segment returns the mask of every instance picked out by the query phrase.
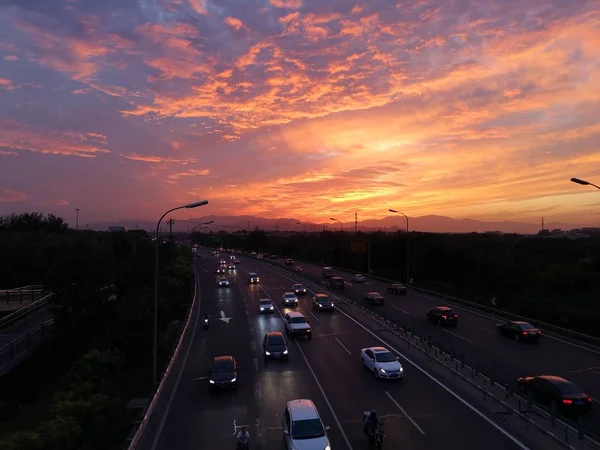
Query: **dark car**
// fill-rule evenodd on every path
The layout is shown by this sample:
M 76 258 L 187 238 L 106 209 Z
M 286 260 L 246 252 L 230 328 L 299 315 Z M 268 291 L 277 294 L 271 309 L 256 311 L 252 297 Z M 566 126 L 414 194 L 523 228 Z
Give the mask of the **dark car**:
M 260 279 L 257 273 L 251 272 L 249 273 L 248 274 L 248 283 L 252 284 L 257 283 L 259 283 Z
M 324 267 L 322 270 L 322 274 L 323 278 L 329 278 L 333 276 L 335 276 L 334 275 L 332 267 Z
M 304 295 L 308 292 L 307 291 L 306 287 L 301 284 L 294 284 L 292 289 L 296 295 Z
M 224 268 L 219 266 L 218 268 L 217 266 L 216 273 L 219 274 L 223 274 L 225 273 L 225 269 Z
M 456 326 L 458 322 L 458 315 L 450 307 L 441 306 L 430 309 L 426 314 L 428 320 L 437 324 L 441 326 L 446 325 Z
M 273 254 L 269 257 L 273 260 L 277 260 L 279 258 L 278 255 Z
M 326 310 L 334 311 L 334 304 L 329 298 L 326 294 L 319 293 L 314 295 L 313 300 L 313 308 L 319 311 Z
M 302 273 L 303 271 L 302 267 L 298 266 L 295 266 L 293 270 L 296 273 Z
M 334 277 L 330 277 L 327 284 L 333 289 L 338 290 L 344 290 L 345 284 L 345 282 L 343 278 L 338 276 L 332 276 Z
M 401 284 L 393 284 L 387 287 L 387 292 L 390 293 L 398 295 L 406 295 L 407 293 L 407 289 L 405 285 Z
M 235 358 L 231 356 L 218 356 L 214 358 L 209 371 L 209 389 L 223 389 L 230 388 L 237 389 L 237 371 L 238 367 Z
M 293 260 L 288 258 L 288 259 L 285 260 L 285 264 L 288 265 L 293 265 L 294 261 L 293 263 Z
M 542 332 L 529 323 L 522 321 L 510 321 L 496 325 L 496 330 L 499 335 L 509 337 L 514 339 L 517 341 L 537 341 L 542 336 Z
M 275 312 L 275 308 L 271 300 L 267 298 L 264 298 L 259 300 L 258 304 L 259 312 L 260 314 L 267 313 L 273 313 Z
M 517 383 L 519 390 L 523 393 L 529 395 L 529 390 L 533 396 L 533 400 L 550 407 L 555 402 L 558 411 L 566 414 L 579 415 L 585 414 L 591 407 L 593 399 L 567 380 L 558 376 L 542 375 L 540 376 L 531 376 L 518 378 Z
M 384 298 L 380 293 L 376 292 L 369 292 L 363 296 L 363 300 L 368 303 L 372 305 L 383 305 L 384 303 Z
M 288 359 L 289 354 L 286 341 L 282 333 L 278 331 L 273 331 L 265 334 L 263 341 L 263 352 L 265 360 L 279 358 Z

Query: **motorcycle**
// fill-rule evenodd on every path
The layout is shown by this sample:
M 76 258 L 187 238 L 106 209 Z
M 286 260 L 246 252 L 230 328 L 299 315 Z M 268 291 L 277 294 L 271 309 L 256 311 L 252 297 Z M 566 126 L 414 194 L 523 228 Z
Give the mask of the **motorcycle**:
M 374 445 L 377 450 L 381 450 L 384 436 L 383 431 L 383 424 L 380 424 L 374 428 L 368 430 L 367 434 L 369 441 L 369 445 L 372 446 Z M 369 415 L 369 412 L 366 410 L 363 414 L 363 421 L 367 421 L 366 420 Z
M 205 331 L 209 329 L 209 321 L 208 317 L 205 317 L 204 322 L 204 329 Z

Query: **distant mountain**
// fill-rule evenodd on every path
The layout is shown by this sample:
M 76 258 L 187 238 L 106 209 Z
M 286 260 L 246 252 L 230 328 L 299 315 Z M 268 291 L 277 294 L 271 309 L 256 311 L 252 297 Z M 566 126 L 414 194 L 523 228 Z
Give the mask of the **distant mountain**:
M 297 224 L 297 219 L 289 218 L 283 218 L 271 219 L 252 216 L 216 216 L 212 215 L 188 220 L 175 220 L 173 227 L 173 232 L 189 231 L 197 224 L 205 222 L 214 221 L 205 231 L 234 231 L 252 229 L 258 227 L 267 231 L 303 231 L 305 225 L 308 232 L 320 231 L 325 228 L 338 232 L 341 226 L 336 222 L 319 223 L 305 222 L 301 225 Z M 530 234 L 534 234 L 541 230 L 540 224 L 507 221 L 497 222 L 490 222 L 471 219 L 454 219 L 449 217 L 433 215 L 414 217 L 409 217 L 409 231 L 415 231 L 445 233 L 495 232 Z M 378 219 L 359 221 L 358 226 L 359 231 L 383 231 L 404 230 L 406 226 L 406 219 L 399 214 Z M 109 226 L 121 225 L 133 229 L 155 230 L 156 223 L 147 221 L 125 220 L 118 223 L 112 222 L 92 223 L 91 228 L 97 230 L 107 230 Z M 559 229 L 568 230 L 582 227 L 577 225 L 556 223 L 545 223 L 545 229 Z M 355 226 L 354 222 L 343 223 L 344 231 L 354 231 Z M 165 220 L 161 225 L 162 231 L 168 231 L 168 225 Z

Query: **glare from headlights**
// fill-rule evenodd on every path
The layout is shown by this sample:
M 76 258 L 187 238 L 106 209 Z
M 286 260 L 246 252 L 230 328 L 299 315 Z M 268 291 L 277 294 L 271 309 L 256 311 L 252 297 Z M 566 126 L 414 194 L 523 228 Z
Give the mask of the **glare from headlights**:
M 378 369 L 383 373 L 386 373 L 386 371 L 382 368 Z
M 215 383 L 214 380 L 209 380 L 210 384 L 214 384 Z
M 236 382 L 237 378 L 235 377 L 230 381 L 232 382 Z
M 284 354 L 288 354 L 288 350 L 287 349 L 282 353 Z
M 265 350 L 265 355 L 269 356 L 272 354 L 270 352 L 266 351 Z
M 270 310 L 273 310 L 275 308 L 272 306 L 270 306 Z
M 331 449 L 329 445 L 327 445 L 324 450 L 331 450 Z
M 265 308 L 264 307 L 260 307 L 260 310 L 263 311 L 264 311 Z

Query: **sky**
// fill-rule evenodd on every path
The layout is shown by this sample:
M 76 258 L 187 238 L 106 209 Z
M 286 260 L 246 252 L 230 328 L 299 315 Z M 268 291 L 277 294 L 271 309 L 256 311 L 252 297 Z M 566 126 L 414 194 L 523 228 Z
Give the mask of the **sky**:
M 167 209 L 206 198 L 209 204 L 198 209 L 178 211 L 173 217 L 183 219 L 211 215 L 251 215 L 270 218 L 287 217 L 323 223 L 332 217 L 351 222 L 357 210 L 361 220 L 385 217 L 390 207 L 411 216 L 436 215 L 484 220 L 546 221 L 592 225 L 600 225 L 600 191 L 568 182 L 574 176 L 600 184 L 600 3 L 596 0 L 100 0 L 1 0 L 0 5 L 0 214 L 37 211 L 58 214 L 72 224 L 78 207 L 81 222 L 158 219 Z

